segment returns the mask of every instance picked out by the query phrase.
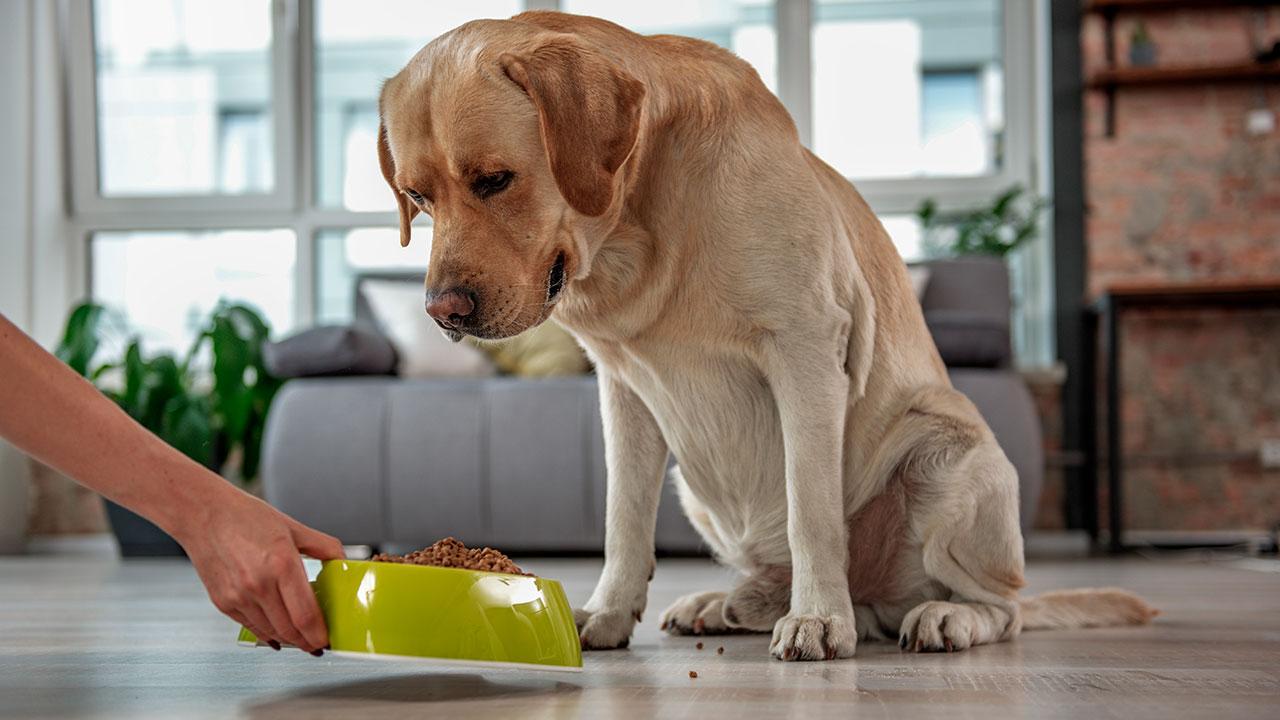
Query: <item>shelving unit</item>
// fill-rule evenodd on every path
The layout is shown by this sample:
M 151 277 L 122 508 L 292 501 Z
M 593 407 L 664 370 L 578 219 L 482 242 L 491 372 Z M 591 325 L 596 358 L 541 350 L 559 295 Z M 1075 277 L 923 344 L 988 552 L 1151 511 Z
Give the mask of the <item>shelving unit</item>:
M 1201 83 L 1264 82 L 1280 79 L 1280 63 L 1254 64 L 1208 66 L 1130 67 L 1109 69 L 1096 72 L 1088 79 L 1088 86 L 1093 89 L 1106 89 L 1130 86 Z
M 1137 14 L 1188 9 L 1217 9 L 1233 7 L 1263 7 L 1280 6 L 1280 0 L 1086 0 L 1082 8 L 1085 13 L 1101 15 L 1105 22 L 1105 48 L 1108 67 L 1090 75 L 1086 83 L 1088 88 L 1106 93 L 1106 136 L 1115 136 L 1115 109 L 1117 90 L 1123 87 L 1164 86 L 1187 84 L 1222 83 L 1264 83 L 1280 81 L 1280 62 L 1264 64 L 1254 63 L 1192 66 L 1119 67 L 1116 60 L 1115 21 L 1119 14 Z
M 1084 7 L 1085 12 L 1098 13 L 1124 11 L 1146 11 L 1203 8 L 1241 7 L 1249 6 L 1262 7 L 1280 4 L 1274 0 L 1086 0 Z

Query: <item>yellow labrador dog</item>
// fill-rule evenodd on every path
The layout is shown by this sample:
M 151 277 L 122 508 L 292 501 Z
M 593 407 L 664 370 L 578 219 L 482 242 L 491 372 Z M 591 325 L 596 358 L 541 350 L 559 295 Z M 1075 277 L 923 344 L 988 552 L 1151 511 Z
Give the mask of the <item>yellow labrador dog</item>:
M 668 452 L 678 460 L 677 483 L 686 513 L 720 560 L 743 573 L 737 587 L 688 595 L 667 610 L 661 622 L 671 632 L 773 631 L 771 654 L 786 661 L 851 657 L 860 638 L 891 638 L 916 651 L 950 651 L 1011 638 L 1024 628 L 1142 623 L 1154 614 L 1140 599 L 1119 591 L 1077 591 L 1018 600 L 1024 570 L 1015 471 L 973 405 L 951 386 L 893 244 L 851 183 L 801 146 L 792 119 L 747 63 L 711 43 L 674 36 L 640 36 L 601 19 L 531 11 L 508 20 L 470 22 L 432 41 L 382 88 L 379 160 L 399 205 L 401 243 L 408 243 L 416 214 L 430 214 L 434 233 L 426 284 L 427 312 L 452 339 L 509 337 L 553 317 L 574 333 L 598 366 L 608 474 L 606 561 L 598 586 L 577 617 L 584 648 L 624 647 L 643 610 L 654 566 L 653 535 Z

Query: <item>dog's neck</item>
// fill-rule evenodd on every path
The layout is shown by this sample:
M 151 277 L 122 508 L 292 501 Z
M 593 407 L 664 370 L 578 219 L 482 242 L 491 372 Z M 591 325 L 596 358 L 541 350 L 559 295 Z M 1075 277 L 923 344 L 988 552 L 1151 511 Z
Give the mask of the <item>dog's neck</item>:
M 751 220 L 742 216 L 743 197 L 762 197 L 769 193 L 758 185 L 779 176 L 777 164 L 800 162 L 802 150 L 792 119 L 751 70 L 715 53 L 696 61 L 697 69 L 673 73 L 668 65 L 647 65 L 642 58 L 626 68 L 648 87 L 640 132 L 633 152 L 616 176 L 616 205 L 602 218 L 576 220 L 566 230 L 591 257 L 589 267 L 568 285 L 554 317 L 579 334 L 594 334 L 614 342 L 640 335 L 680 302 L 680 285 L 708 262 L 704 255 L 718 240 L 729 238 Z M 794 148 L 795 158 L 769 158 L 757 149 L 759 145 Z

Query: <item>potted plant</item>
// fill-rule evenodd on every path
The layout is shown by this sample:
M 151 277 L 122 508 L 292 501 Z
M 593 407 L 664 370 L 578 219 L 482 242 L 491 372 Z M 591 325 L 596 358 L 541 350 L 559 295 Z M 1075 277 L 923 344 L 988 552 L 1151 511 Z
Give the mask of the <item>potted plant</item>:
M 71 312 L 55 354 L 74 370 L 91 381 L 136 421 L 196 462 L 245 485 L 256 478 L 267 411 L 281 383 L 263 365 L 261 346 L 270 336 L 269 327 L 257 312 L 246 305 L 222 302 L 212 311 L 187 354 L 181 360 L 168 352 L 146 357 L 138 338 L 130 339 L 121 358 L 105 362 L 97 359 L 105 336 L 121 332 L 123 325 L 118 315 L 96 303 L 82 303 Z M 151 522 L 107 500 L 108 517 L 124 556 L 175 555 L 183 552 L 176 542 Z
M 925 252 L 932 257 L 941 257 L 965 255 L 983 255 L 1002 258 L 1039 235 L 1040 212 L 1048 205 L 1046 200 L 1032 196 L 1022 186 L 1013 186 L 996 197 L 989 206 L 981 207 L 955 214 L 940 213 L 934 199 L 923 200 L 916 213 L 921 226 Z
M 1130 65 L 1137 67 L 1147 67 L 1155 65 L 1157 60 L 1157 47 L 1151 37 L 1144 22 L 1137 20 L 1130 37 L 1129 51 Z

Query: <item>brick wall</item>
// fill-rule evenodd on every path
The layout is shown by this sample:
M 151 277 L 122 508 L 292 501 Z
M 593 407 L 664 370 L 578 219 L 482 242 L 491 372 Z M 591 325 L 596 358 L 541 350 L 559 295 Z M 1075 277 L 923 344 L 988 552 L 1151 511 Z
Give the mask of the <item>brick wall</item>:
M 1245 131 L 1248 112 L 1267 107 L 1280 118 L 1280 84 L 1120 88 L 1116 108 L 1116 136 L 1104 136 L 1105 97 L 1093 91 L 1085 99 L 1085 178 L 1089 289 L 1095 293 L 1112 281 L 1280 276 L 1280 132 L 1254 136 Z M 1123 328 L 1125 394 L 1121 410 L 1126 429 L 1126 513 L 1133 529 L 1259 529 L 1280 521 L 1280 472 L 1262 470 L 1256 456 L 1261 438 L 1280 438 L 1280 313 L 1152 314 L 1136 317 Z M 1218 8 L 1146 14 L 1145 23 L 1159 50 L 1159 65 L 1247 62 L 1252 56 L 1251 37 L 1280 39 L 1280 11 Z M 1102 19 L 1085 19 L 1082 44 L 1085 74 L 1105 65 Z M 1133 17 L 1117 20 L 1118 56 L 1124 63 Z

